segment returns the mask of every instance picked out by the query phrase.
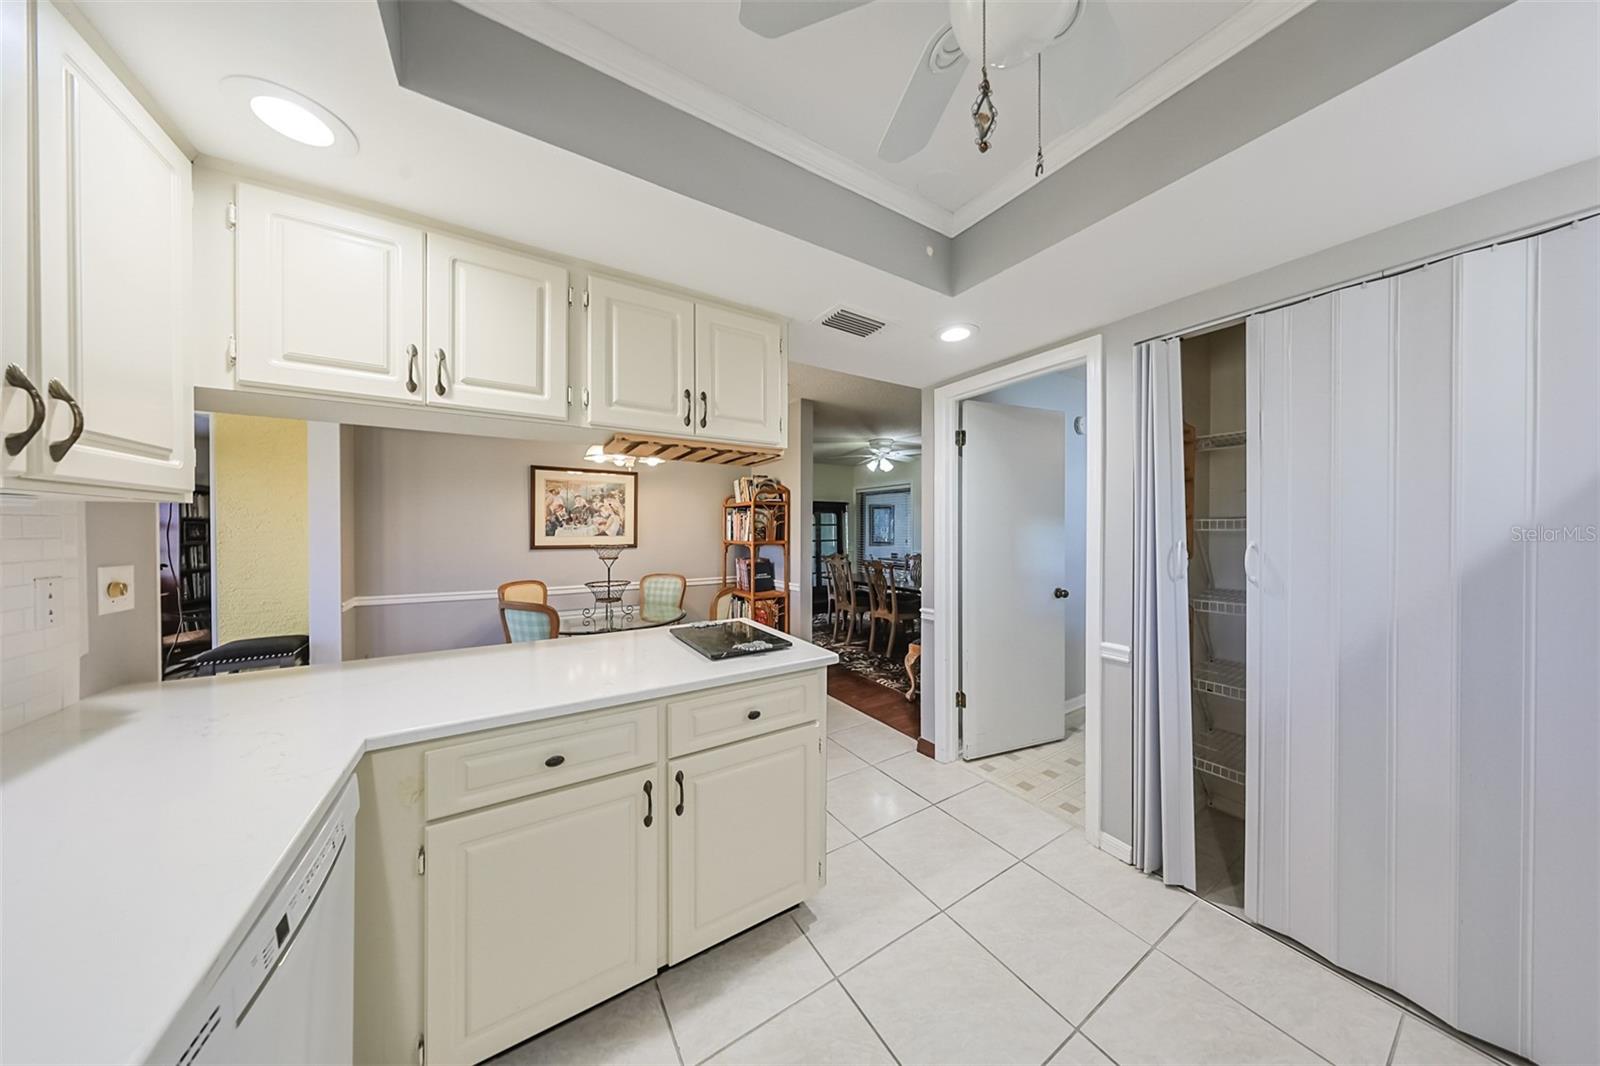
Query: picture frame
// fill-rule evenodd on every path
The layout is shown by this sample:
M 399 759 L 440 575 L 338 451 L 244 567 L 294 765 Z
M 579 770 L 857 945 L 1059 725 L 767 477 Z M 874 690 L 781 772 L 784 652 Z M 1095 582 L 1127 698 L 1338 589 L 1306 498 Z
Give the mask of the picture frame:
M 603 547 L 635 548 L 638 542 L 638 473 L 631 471 L 530 466 L 530 550 Z
M 893 505 L 881 504 L 868 504 L 868 515 L 869 544 L 876 546 L 887 546 L 895 544 L 895 509 Z

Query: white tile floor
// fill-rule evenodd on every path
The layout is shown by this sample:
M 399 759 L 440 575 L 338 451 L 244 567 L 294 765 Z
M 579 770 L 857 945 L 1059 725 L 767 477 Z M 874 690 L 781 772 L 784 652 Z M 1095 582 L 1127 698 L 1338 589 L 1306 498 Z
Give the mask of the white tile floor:
M 830 761 L 828 886 L 815 898 L 494 1059 L 497 1066 L 539 1063 L 1234 1063 L 1491 1063 L 1477 1050 L 1249 925 L 1187 893 L 1167 888 L 1086 844 L 1072 815 L 1082 816 L 1080 733 L 1076 800 L 1043 771 L 1070 767 L 1068 747 L 991 764 L 938 766 L 864 725 L 858 713 L 839 705 L 830 708 Z

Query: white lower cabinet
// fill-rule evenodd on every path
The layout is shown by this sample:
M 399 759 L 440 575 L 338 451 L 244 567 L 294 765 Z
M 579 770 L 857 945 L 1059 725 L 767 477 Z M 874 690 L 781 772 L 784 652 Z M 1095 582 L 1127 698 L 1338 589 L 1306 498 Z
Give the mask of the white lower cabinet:
M 668 831 L 669 963 L 677 963 L 808 897 L 821 883 L 824 833 L 820 725 L 814 724 L 727 745 L 674 760 L 667 765 L 672 805 Z
M 655 766 L 428 825 L 426 832 L 426 1025 L 428 1062 L 477 1062 L 651 976 L 657 971 L 659 849 L 662 844 L 652 809 Z
M 676 694 L 670 700 L 625 705 L 374 752 L 357 767 L 363 800 L 357 819 L 355 1062 L 475 1063 L 491 1057 L 814 895 L 823 882 L 825 845 L 823 733 L 825 674 L 818 670 Z

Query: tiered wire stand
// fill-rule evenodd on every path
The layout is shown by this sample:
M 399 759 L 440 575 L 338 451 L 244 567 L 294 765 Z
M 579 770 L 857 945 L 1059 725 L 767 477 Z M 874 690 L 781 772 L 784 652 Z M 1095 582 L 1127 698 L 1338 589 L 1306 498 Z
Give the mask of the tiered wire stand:
M 605 580 L 584 582 L 593 597 L 593 604 L 582 611 L 582 622 L 585 627 L 609 629 L 616 628 L 619 622 L 625 622 L 632 619 L 634 608 L 624 602 L 624 596 L 631 583 L 626 580 L 615 580 L 612 576 L 612 567 L 625 549 L 618 546 L 606 546 L 594 549 L 605 566 L 607 575 Z

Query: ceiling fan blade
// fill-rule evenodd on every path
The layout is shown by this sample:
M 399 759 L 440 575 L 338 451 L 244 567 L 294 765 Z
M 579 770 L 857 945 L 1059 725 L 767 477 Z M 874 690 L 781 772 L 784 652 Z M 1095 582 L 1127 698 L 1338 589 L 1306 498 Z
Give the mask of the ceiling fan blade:
M 871 0 L 740 0 L 739 21 L 747 29 L 765 38 L 777 38 L 864 5 Z
M 937 33 L 923 51 L 879 146 L 878 157 L 886 162 L 901 162 L 911 157 L 928 144 L 970 60 L 961 51 L 950 28 L 946 26 Z

